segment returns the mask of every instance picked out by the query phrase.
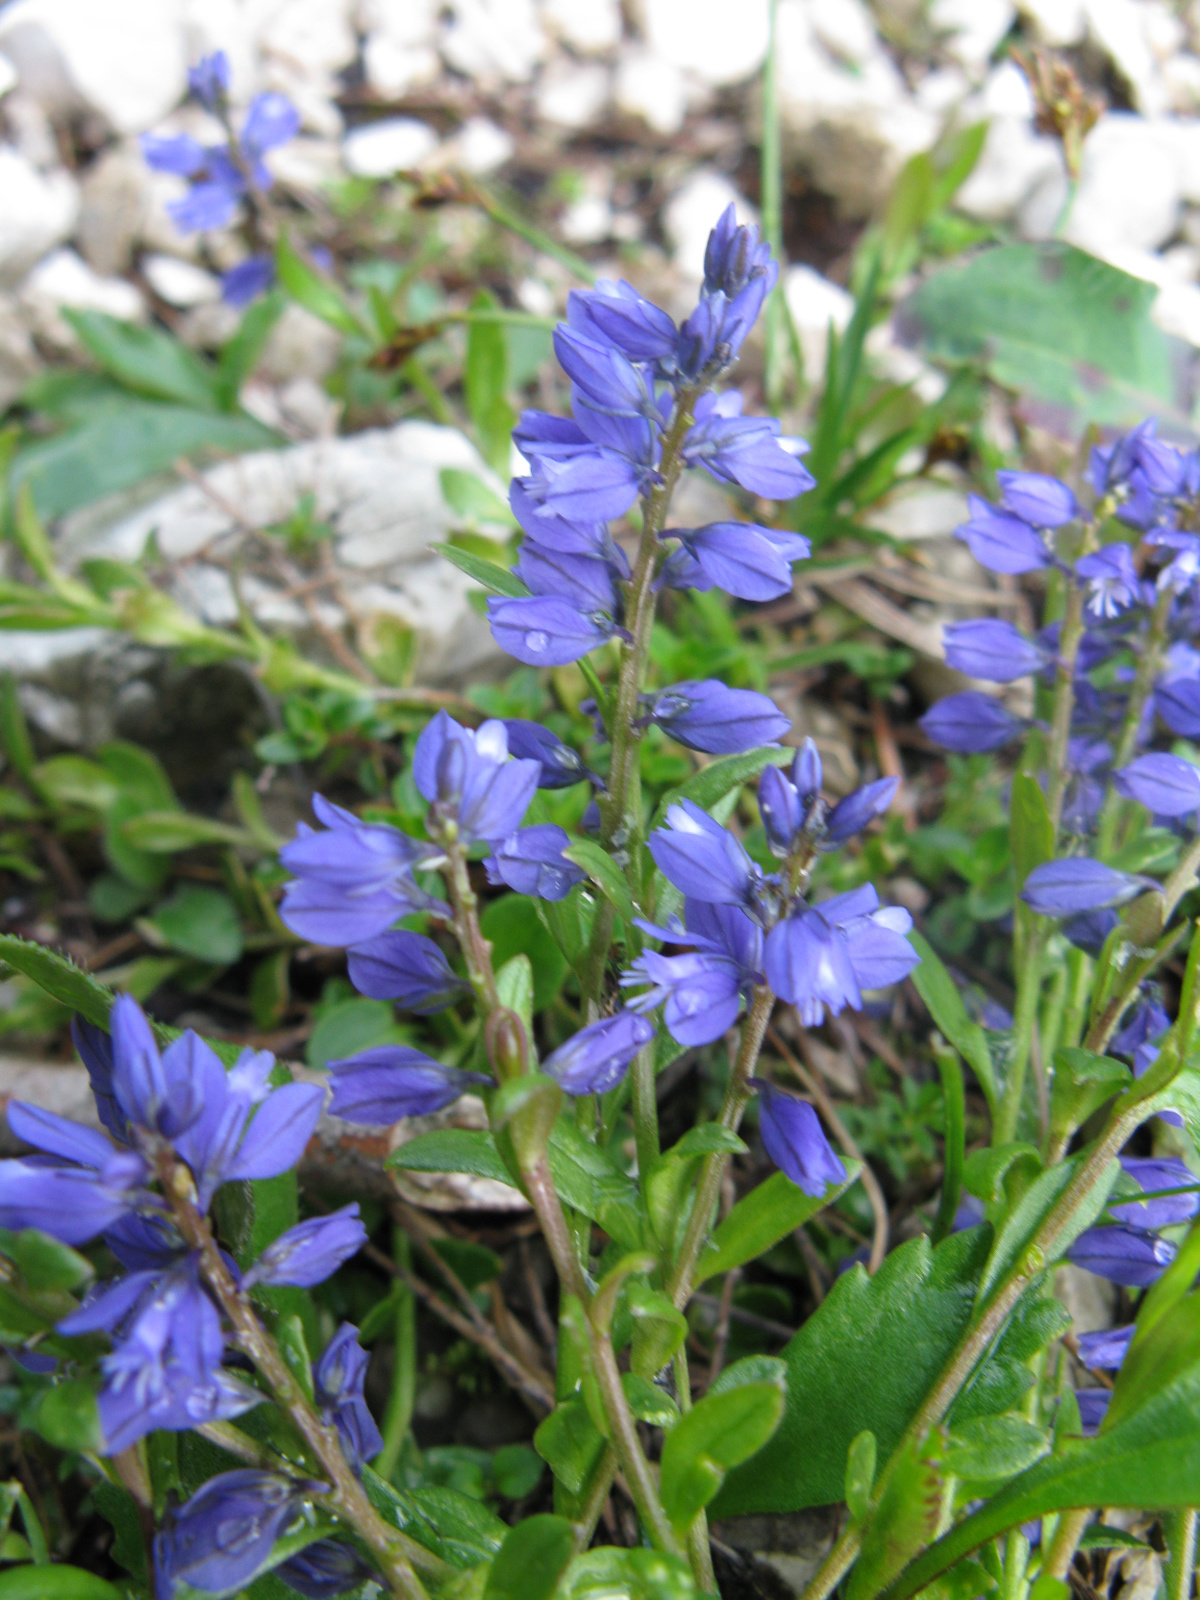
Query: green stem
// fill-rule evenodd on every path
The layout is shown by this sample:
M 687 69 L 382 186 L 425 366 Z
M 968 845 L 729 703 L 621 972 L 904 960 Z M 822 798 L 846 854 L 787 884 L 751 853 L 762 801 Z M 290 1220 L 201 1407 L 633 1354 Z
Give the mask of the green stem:
M 951 1232 L 961 1196 L 965 1149 L 965 1091 L 961 1061 L 956 1052 L 948 1046 L 935 1044 L 935 1055 L 942 1083 L 945 1110 L 944 1169 L 940 1202 L 933 1229 L 933 1239 L 935 1243 Z
M 1019 1529 L 1012 1529 L 1007 1536 L 1002 1581 L 998 1592 L 1000 1600 L 1019 1600 L 1022 1593 L 1029 1554 L 1029 1541 Z
M 374 1471 L 390 1482 L 410 1427 L 415 1396 L 416 1352 L 415 1300 L 411 1291 L 397 1279 L 392 1291 L 396 1298 L 393 1341 L 393 1365 L 390 1391 L 382 1426 L 383 1448 L 373 1463 Z M 394 1224 L 392 1231 L 394 1259 L 403 1271 L 411 1271 L 411 1249 L 409 1239 L 403 1229 Z
M 711 1545 L 706 1511 L 702 1508 L 694 1520 L 688 1532 L 687 1540 L 689 1560 L 703 1595 L 717 1595 L 718 1591 L 712 1563 Z M 692 1407 L 690 1374 L 686 1346 L 682 1344 L 671 1361 L 680 1413 L 685 1415 Z
M 1089 1508 L 1065 1511 L 1061 1514 L 1043 1564 L 1043 1574 L 1065 1581 L 1081 1538 L 1092 1513 Z
M 1160 669 L 1163 650 L 1167 640 L 1169 616 L 1173 593 L 1165 587 L 1157 597 L 1127 706 L 1113 762 L 1114 769 L 1125 766 L 1135 754 L 1144 709 Z M 1096 855 L 1101 860 L 1107 860 L 1115 847 L 1117 831 L 1125 803 L 1115 789 L 1110 786 L 1098 822 Z
M 1084 632 L 1083 591 L 1079 583 L 1072 583 L 1069 588 L 1061 627 L 1059 655 L 1056 671 L 1053 712 L 1047 758 L 1048 779 L 1047 807 L 1057 840 L 1067 776 L 1067 752 L 1074 699 L 1074 672 L 1079 647 Z
M 1027 931 L 1018 968 L 1017 996 L 1014 1016 L 1013 1051 L 1006 1082 L 994 1122 L 992 1144 L 998 1146 L 1012 1142 L 1015 1137 L 1022 1105 L 1033 1033 L 1040 999 L 1043 932 L 1035 922 Z M 1020 904 L 1016 912 L 1017 923 L 1035 921 Z
M 1164 1529 L 1168 1550 L 1168 1559 L 1164 1576 L 1165 1600 L 1191 1600 L 1193 1570 L 1195 1563 L 1197 1528 L 1197 1512 L 1194 1507 L 1168 1513 L 1164 1519 Z

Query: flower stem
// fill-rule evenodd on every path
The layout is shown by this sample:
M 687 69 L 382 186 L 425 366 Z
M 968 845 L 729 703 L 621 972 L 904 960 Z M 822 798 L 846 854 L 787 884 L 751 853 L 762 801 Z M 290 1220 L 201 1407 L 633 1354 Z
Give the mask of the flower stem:
M 1164 1529 L 1169 1555 L 1164 1580 L 1166 1600 L 1190 1600 L 1193 1570 L 1195 1563 L 1197 1528 L 1197 1512 L 1194 1507 L 1168 1513 L 1164 1520 Z
M 390 1390 L 381 1430 L 384 1442 L 382 1450 L 372 1463 L 375 1471 L 389 1482 L 400 1456 L 411 1422 L 415 1394 L 416 1346 L 415 1298 L 411 1290 L 397 1279 L 393 1286 L 396 1303 L 393 1348 L 393 1366 Z M 405 1271 L 411 1267 L 411 1246 L 407 1235 L 401 1227 L 393 1224 L 392 1235 L 396 1264 Z
M 1078 583 L 1070 583 L 1060 635 L 1059 656 L 1056 671 L 1053 712 L 1047 759 L 1048 771 L 1047 807 L 1057 840 L 1068 771 L 1067 755 L 1074 698 L 1074 677 L 1077 655 L 1084 631 L 1083 610 L 1083 591 Z
M 1065 1580 L 1091 1512 L 1088 1508 L 1067 1511 L 1061 1514 L 1046 1555 L 1043 1570 L 1046 1575 L 1061 1580 Z
M 186 1168 L 167 1156 L 159 1173 L 177 1227 L 188 1246 L 198 1253 L 203 1275 L 230 1323 L 238 1344 L 266 1381 L 280 1405 L 292 1420 L 331 1484 L 326 1502 L 365 1542 L 392 1594 L 402 1600 L 426 1600 L 426 1590 L 404 1551 L 405 1537 L 380 1517 L 345 1459 L 336 1429 L 322 1422 L 257 1316 L 248 1298 L 238 1289 L 217 1245 L 207 1220 L 196 1208 L 192 1179 Z

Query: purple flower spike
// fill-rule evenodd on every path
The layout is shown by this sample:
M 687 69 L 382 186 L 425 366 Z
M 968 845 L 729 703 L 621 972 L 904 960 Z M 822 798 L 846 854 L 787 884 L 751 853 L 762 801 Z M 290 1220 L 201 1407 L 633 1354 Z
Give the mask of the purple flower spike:
M 777 767 L 769 766 L 764 769 L 759 782 L 758 799 L 760 814 L 772 853 L 780 858 L 786 858 L 793 850 L 805 817 L 805 806 L 794 784 Z
M 1138 757 L 1127 766 L 1113 772 L 1113 782 L 1119 793 L 1142 804 L 1155 816 L 1178 817 L 1193 815 L 1200 809 L 1200 769 L 1184 759 L 1167 753 L 1152 752 Z
M 948 625 L 944 632 L 945 659 L 948 665 L 972 677 L 1006 684 L 1039 671 L 1047 664 L 1047 655 L 1037 644 L 1025 638 L 1013 624 L 997 619 L 977 619 Z
M 507 719 L 505 723 L 510 754 L 516 758 L 536 760 L 542 765 L 537 787 L 545 789 L 566 788 L 590 776 L 579 753 L 541 724 L 517 719 Z
M 979 497 L 971 495 L 968 500 L 970 519 L 955 530 L 955 536 L 965 542 L 980 565 L 996 573 L 1019 574 L 1044 568 L 1051 563 L 1051 555 L 1042 536 L 1020 518 L 996 509 Z
M 1035 868 L 1027 878 L 1020 897 L 1038 914 L 1050 917 L 1069 917 L 1080 913 L 1122 905 L 1150 889 L 1160 887 L 1153 880 L 1122 872 L 1087 857 L 1048 862 Z
M 752 905 L 762 874 L 736 838 L 692 802 L 685 799 L 667 810 L 667 828 L 653 831 L 647 845 L 658 868 L 684 895 L 715 904 Z
M 1109 935 L 1120 922 L 1118 912 L 1109 909 L 1081 913 L 1064 922 L 1061 931 L 1072 944 L 1094 956 L 1099 955 Z
M 1200 1211 L 1200 1181 L 1181 1160 L 1174 1158 L 1145 1158 L 1121 1157 L 1122 1170 L 1147 1194 L 1161 1190 L 1190 1188 L 1190 1191 L 1143 1201 L 1110 1202 L 1109 1211 L 1119 1221 L 1144 1230 L 1156 1230 L 1188 1221 Z
M 1112 1399 L 1112 1391 L 1108 1389 L 1096 1388 L 1076 1391 L 1076 1400 L 1078 1407 L 1084 1436 L 1092 1436 L 1097 1432 L 1107 1412 Z
M 934 743 L 957 753 L 982 753 L 999 749 L 1022 736 L 1024 724 L 991 696 L 975 691 L 966 691 L 941 699 L 919 719 L 919 725 Z
M 620 1082 L 634 1057 L 654 1036 L 654 1026 L 642 1016 L 627 1010 L 589 1025 L 553 1052 L 543 1063 L 543 1071 L 555 1079 L 566 1093 L 575 1096 L 606 1092 Z
M 1084 1365 L 1093 1370 L 1108 1371 L 1120 1369 L 1136 1331 L 1135 1325 L 1130 1325 L 1081 1334 L 1078 1338 L 1079 1356 Z
M 454 974 L 440 948 L 430 939 L 410 931 L 392 929 L 348 950 L 348 976 L 358 992 L 370 998 L 396 1001 L 403 1009 L 420 1014 L 436 1012 L 453 1003 L 468 989 L 468 985 Z
M 241 142 L 244 153 L 252 163 L 264 153 L 289 142 L 300 131 L 301 119 L 298 110 L 284 95 L 276 92 L 259 93 L 250 104 L 241 134 Z
M 166 172 L 178 176 L 193 176 L 203 170 L 208 163 L 209 153 L 199 141 L 186 134 L 162 136 L 143 134 L 140 141 L 141 153 L 147 165 L 153 170 Z
M 383 1448 L 383 1439 L 364 1399 L 363 1390 L 369 1358 L 358 1342 L 358 1329 L 349 1323 L 342 1323 L 314 1368 L 315 1395 L 325 1420 L 336 1426 L 348 1462 L 356 1472 Z
M 764 1147 L 772 1162 L 808 1196 L 822 1196 L 830 1185 L 845 1182 L 845 1168 L 827 1140 L 815 1111 L 808 1103 L 782 1091 L 766 1081 L 758 1083 L 760 1099 L 760 1133 Z
M 1124 1225 L 1088 1228 L 1067 1251 L 1068 1259 L 1085 1270 L 1125 1287 L 1147 1287 L 1159 1278 L 1175 1257 L 1176 1246 L 1152 1234 Z
M 730 689 L 719 680 L 680 683 L 658 694 L 650 709 L 650 719 L 672 738 L 689 748 L 713 754 L 738 753 L 779 740 L 791 727 L 790 721 L 768 696 L 751 690 Z
M 487 601 L 488 618 L 494 638 L 504 651 L 526 665 L 552 667 L 573 663 L 608 642 L 619 631 L 611 617 L 581 612 L 566 599 L 555 596 L 530 596 L 521 598 L 493 597 Z
M 628 1002 L 631 1009 L 645 1014 L 665 1002 L 663 1019 L 672 1037 L 689 1048 L 712 1042 L 721 1037 L 736 1021 L 743 999 L 762 978 L 763 940 L 761 929 L 740 908 L 685 901 L 686 927 L 656 928 L 647 923 L 638 923 L 644 930 L 673 944 L 696 945 L 695 951 L 671 957 L 646 950 L 620 978 L 623 988 L 650 986 L 646 992 Z
M 494 853 L 485 863 L 489 883 L 505 885 L 519 893 L 550 901 L 560 901 L 578 884 L 585 880 L 586 873 L 563 855 L 571 841 L 564 829 L 552 824 L 538 824 L 517 830 L 509 839 L 494 847 Z
M 598 279 L 592 291 L 572 291 L 568 297 L 568 321 L 571 326 L 608 341 L 633 362 L 667 362 L 674 355 L 678 335 L 675 323 L 667 313 L 643 297 L 627 282 Z
M 1085 581 L 1088 594 L 1084 609 L 1092 618 L 1111 620 L 1136 603 L 1140 596 L 1140 584 L 1128 545 L 1121 543 L 1108 546 L 1078 560 L 1074 569 L 1077 576 Z
M 1160 680 L 1155 690 L 1154 699 L 1155 708 L 1168 728 L 1179 737 L 1200 738 L 1200 678 L 1180 677 L 1166 681 Z
M 140 1189 L 147 1175 L 145 1164 L 134 1152 L 118 1152 L 108 1147 L 111 1153 L 102 1166 L 74 1166 L 19 1159 L 0 1161 L 0 1226 L 16 1231 L 34 1227 L 71 1246 L 85 1244 L 129 1214 L 143 1197 Z
M 518 828 L 537 788 L 540 769 L 536 761 L 509 759 L 506 728 L 501 721 L 489 720 L 476 730 L 464 729 L 442 711 L 425 727 L 415 746 L 412 770 L 417 790 L 430 802 L 438 801 L 456 811 L 461 836 L 466 843 L 482 840 L 490 843 L 507 838 Z
M 256 1469 L 239 1469 L 210 1478 L 180 1509 L 168 1512 L 153 1545 L 157 1600 L 173 1600 L 179 1584 L 220 1595 L 243 1589 L 269 1561 L 276 1539 L 289 1529 L 313 1494 L 327 1492 L 324 1484 L 304 1483 Z
M 890 777 L 874 781 L 853 792 L 837 804 L 829 814 L 822 843 L 825 848 L 837 847 L 867 826 L 875 817 L 883 815 L 891 804 L 899 786 L 899 778 Z
M 217 51 L 204 57 L 194 66 L 188 69 L 188 83 L 190 92 L 211 111 L 227 94 L 231 84 L 231 69 L 228 55 L 223 51 Z
M 701 397 L 694 409 L 696 421 L 685 439 L 684 456 L 688 466 L 702 466 L 719 481 L 732 483 L 772 500 L 788 500 L 814 487 L 815 479 L 796 457 L 807 448 L 802 441 L 781 438 L 781 426 L 775 418 L 742 417 L 742 396 L 733 390 L 716 397 L 710 393 Z
M 679 586 L 705 590 L 716 587 L 747 601 L 764 601 L 790 593 L 793 586 L 791 562 L 806 558 L 812 553 L 809 541 L 801 536 L 746 523 L 727 522 L 710 524 L 694 530 L 670 529 L 663 537 L 679 539 L 684 560 L 679 567 L 680 576 L 668 578 Z
M 1049 529 L 1058 528 L 1080 515 L 1078 502 L 1069 487 L 1051 476 L 1037 473 L 1014 471 L 1001 471 L 996 474 L 1004 508 L 1033 527 Z
M 765 969 L 768 982 L 779 997 L 796 1005 L 805 1026 L 817 1026 L 823 1021 L 826 1008 L 836 1016 L 847 1006 L 861 1010 L 862 998 L 844 936 L 817 908 L 802 909 L 780 922 L 768 933 L 765 949 Z
M 327 1216 L 309 1219 L 285 1231 L 267 1246 L 243 1278 L 243 1288 L 249 1288 L 255 1284 L 311 1287 L 324 1281 L 361 1249 L 368 1239 L 367 1231 L 360 1220 L 358 1203 L 354 1202 Z
M 283 1581 L 307 1600 L 331 1600 L 358 1587 L 374 1572 L 351 1546 L 334 1540 L 324 1539 L 313 1542 L 273 1570 Z
M 390 1126 L 405 1117 L 432 1113 L 452 1103 L 476 1084 L 490 1084 L 492 1080 L 483 1074 L 445 1066 L 411 1047 L 382 1044 L 350 1057 L 328 1063 L 333 1091 L 330 1113 L 352 1123 L 368 1126 Z

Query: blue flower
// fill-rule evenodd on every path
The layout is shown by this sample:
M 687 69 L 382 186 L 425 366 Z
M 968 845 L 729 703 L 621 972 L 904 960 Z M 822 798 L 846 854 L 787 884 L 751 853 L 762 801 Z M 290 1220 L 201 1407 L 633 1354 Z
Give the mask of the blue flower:
M 652 832 L 647 843 L 652 857 L 664 876 L 687 897 L 715 904 L 753 906 L 763 878 L 760 870 L 746 853 L 739 841 L 692 802 L 686 799 L 668 808 L 665 828 Z
M 351 1545 L 324 1538 L 308 1545 L 274 1569 L 278 1577 L 308 1600 L 331 1600 L 359 1586 L 373 1571 Z
M 542 519 L 548 522 L 547 542 L 558 523 L 589 526 L 625 515 L 642 491 L 657 482 L 658 433 L 645 418 L 614 418 L 606 419 L 581 407 L 588 431 L 581 425 L 580 414 L 573 420 L 534 411 L 523 412 L 512 439 L 531 468 L 528 476 L 520 481 L 527 518 L 535 525 Z
M 627 282 L 598 279 L 591 291 L 573 290 L 568 297 L 568 321 L 571 327 L 601 336 L 633 362 L 652 363 L 670 363 L 674 357 L 678 335 L 675 323 L 667 313 L 643 297 Z
M 414 749 L 412 775 L 419 794 L 455 818 L 462 841 L 467 844 L 481 840 L 491 843 L 508 838 L 519 826 L 537 788 L 540 771 L 537 761 L 509 758 L 505 725 L 497 720 L 486 721 L 477 731 L 463 728 L 441 710 L 422 731 Z
M 658 422 L 658 414 L 653 394 L 643 374 L 606 338 L 590 338 L 567 325 L 559 323 L 553 334 L 554 350 L 559 363 L 579 393 L 591 406 L 604 413 L 616 416 L 647 417 L 653 422 Z
M 868 884 L 813 906 L 800 906 L 775 926 L 767 936 L 765 952 L 766 977 L 777 995 L 796 1006 L 806 1026 L 818 1026 L 827 1010 L 836 1016 L 845 1006 L 862 1009 L 861 990 L 883 988 L 904 978 L 920 960 L 906 936 L 912 924 L 910 915 L 900 907 L 880 907 L 875 889 Z
M 829 1143 L 813 1108 L 805 1101 L 781 1091 L 767 1081 L 759 1081 L 760 1110 L 759 1125 L 763 1145 L 772 1162 L 806 1194 L 815 1197 L 823 1195 L 828 1187 L 846 1181 L 846 1170 Z
M 13 1101 L 6 1112 L 13 1134 L 54 1159 L 39 1157 L 0 1161 L 0 1226 L 16 1231 L 34 1227 L 71 1246 L 83 1244 L 113 1226 L 148 1199 L 143 1187 L 150 1173 L 144 1159 L 134 1151 L 115 1148 L 105 1136 L 37 1107 Z
M 718 481 L 732 483 L 769 499 L 788 500 L 814 487 L 815 479 L 796 457 L 809 448 L 802 440 L 781 438 L 781 426 L 776 418 L 742 416 L 743 397 L 735 391 L 719 396 L 704 394 L 693 409 L 696 421 L 686 436 L 683 453 L 687 466 L 702 466 Z
M 1030 871 L 1020 896 L 1038 914 L 1050 917 L 1067 917 L 1083 912 L 1119 906 L 1158 886 L 1153 880 L 1121 871 L 1089 858 L 1078 857 L 1044 863 Z
M 993 697 L 976 691 L 967 691 L 943 698 L 919 719 L 919 725 L 934 743 L 957 753 L 978 753 L 996 750 L 1020 737 L 1024 730 L 1024 724 Z
M 766 601 L 790 593 L 793 585 L 791 562 L 810 557 L 811 543 L 801 535 L 748 523 L 720 522 L 693 529 L 668 529 L 661 537 L 680 540 L 680 547 L 666 560 L 658 581 L 671 587 L 705 591 L 718 588 L 747 601 Z
M 822 848 L 835 849 L 867 826 L 875 817 L 883 815 L 891 804 L 899 786 L 899 778 L 889 777 L 876 780 L 861 787 L 845 797 L 829 812 L 821 841 Z
M 286 886 L 279 916 L 292 932 L 317 944 L 356 945 L 389 928 L 399 917 L 422 909 L 448 915 L 448 907 L 418 888 L 412 873 L 441 854 L 437 849 L 385 824 L 366 822 L 315 794 L 312 808 L 327 830 L 320 833 L 301 822 L 295 839 L 280 849 L 280 863 L 297 877 Z
M 509 505 L 528 541 L 548 550 L 566 554 L 589 555 L 605 555 L 611 542 L 606 521 L 584 518 L 577 521 L 564 516 L 533 498 L 530 491 L 532 480 L 527 478 L 512 478 L 509 489 Z M 526 413 L 527 417 L 537 417 L 552 422 L 559 419 L 549 418 L 543 413 Z
M 569 600 L 554 596 L 494 597 L 487 601 L 488 620 L 495 640 L 505 652 L 527 665 L 550 667 L 570 664 L 605 644 L 619 632 L 617 626 L 609 615 L 581 613 Z
M 1079 1359 L 1088 1367 L 1094 1370 L 1117 1370 L 1122 1364 L 1136 1331 L 1135 1325 L 1130 1324 L 1123 1327 L 1111 1328 L 1080 1334 L 1078 1338 Z
M 800 837 L 813 797 L 802 798 L 796 786 L 777 766 L 766 766 L 760 778 L 758 792 L 759 811 L 770 849 L 776 857 L 785 858 L 792 853 Z
M 383 1448 L 383 1439 L 365 1401 L 363 1390 L 369 1358 L 358 1342 L 358 1329 L 350 1323 L 342 1323 L 314 1368 L 315 1396 L 325 1421 L 336 1426 L 348 1463 L 357 1471 Z
M 550 901 L 560 901 L 578 884 L 585 880 L 587 874 L 562 854 L 572 842 L 564 829 L 552 824 L 539 824 L 518 829 L 509 839 L 494 845 L 493 854 L 484 863 L 490 883 L 505 885 L 519 893 Z
M 1037 643 L 1028 639 L 1011 623 L 997 619 L 976 619 L 947 625 L 944 631 L 945 658 L 948 665 L 973 677 L 996 682 L 1007 683 L 1040 671 L 1047 663 L 1047 654 Z
M 1138 1288 L 1147 1287 L 1159 1278 L 1175 1257 L 1176 1247 L 1168 1241 L 1124 1224 L 1090 1228 L 1080 1235 L 1067 1252 L 1068 1259 L 1085 1270 L 1120 1285 Z
M 1095 1435 L 1104 1419 L 1112 1400 L 1112 1390 L 1100 1388 L 1076 1390 L 1076 1401 L 1078 1405 L 1082 1429 L 1084 1436 Z
M 273 260 L 268 256 L 252 255 L 221 274 L 221 294 L 224 301 L 235 309 L 240 309 L 249 304 L 270 288 L 275 281 L 275 269 Z
M 348 950 L 348 975 L 354 987 L 368 998 L 396 1001 L 403 1009 L 425 1015 L 444 1009 L 468 990 L 468 984 L 454 974 L 441 950 L 433 940 L 411 931 L 391 929 Z
M 791 727 L 790 719 L 781 712 L 769 696 L 750 690 L 728 688 L 721 680 L 680 683 L 658 693 L 650 704 L 649 719 L 675 740 L 689 748 L 715 754 L 737 753 L 778 741 Z
M 328 1064 L 333 1092 L 330 1113 L 353 1123 L 369 1126 L 390 1126 L 404 1117 L 427 1114 L 444 1108 L 476 1084 L 491 1084 L 491 1079 L 482 1074 L 446 1066 L 410 1047 L 384 1044 Z
M 218 1594 L 234 1593 L 246 1586 L 269 1563 L 276 1540 L 295 1523 L 314 1494 L 327 1492 L 323 1484 L 301 1482 L 256 1469 L 237 1469 L 209 1479 L 180 1509 L 168 1511 L 153 1546 L 157 1600 L 174 1600 L 178 1584 Z
M 542 1065 L 542 1071 L 555 1079 L 566 1093 L 575 1096 L 603 1093 L 620 1082 L 633 1059 L 654 1037 L 654 1026 L 644 1018 L 628 1010 L 590 1024 L 549 1055 Z
M 204 57 L 194 66 L 188 69 L 188 90 L 210 110 L 214 110 L 228 93 L 232 77 L 229 59 L 225 51 L 217 51 Z
M 628 1001 L 629 1008 L 644 1014 L 664 1003 L 663 1019 L 673 1038 L 688 1048 L 716 1041 L 735 1024 L 743 1000 L 762 979 L 763 935 L 757 924 L 740 908 L 685 900 L 685 924 L 661 928 L 639 921 L 644 931 L 671 944 L 695 946 L 691 952 L 670 957 L 646 950 L 619 979 L 625 989 L 650 985 L 646 992 Z
M 1086 613 L 1097 618 L 1112 619 L 1136 603 L 1141 598 L 1141 587 L 1128 544 L 1118 543 L 1106 547 L 1082 558 L 1075 563 L 1075 572 L 1087 585 Z
M 1143 1045 L 1155 1042 L 1172 1024 L 1156 993 L 1142 993 L 1124 1025 L 1111 1039 L 1109 1049 L 1112 1054 L 1120 1056 L 1130 1056 Z
M 723 294 L 733 300 L 752 283 L 762 282 L 765 292 L 773 287 L 778 275 L 778 268 L 772 257 L 769 244 L 761 238 L 757 225 L 737 225 L 735 204 L 730 203 L 710 233 L 705 249 L 703 291 L 707 295 Z
M 505 719 L 510 754 L 517 758 L 537 760 L 542 766 L 537 786 L 544 789 L 566 788 L 584 779 L 596 780 L 585 766 L 581 755 L 542 724 L 518 719 Z
M 1047 567 L 1052 559 L 1044 538 L 1021 518 L 993 507 L 979 497 L 973 495 L 968 497 L 970 516 L 967 522 L 955 529 L 955 536 L 965 542 L 980 565 L 996 573 L 1019 574 Z
M 1188 1221 L 1200 1211 L 1200 1181 L 1179 1158 L 1141 1158 L 1122 1156 L 1120 1162 L 1123 1171 L 1145 1194 L 1161 1190 L 1190 1188 L 1190 1192 L 1166 1195 L 1143 1201 L 1130 1200 L 1110 1201 L 1109 1211 L 1118 1221 L 1143 1230 L 1157 1230 Z
M 242 1287 L 247 1290 L 255 1284 L 311 1287 L 324 1281 L 368 1242 L 367 1232 L 359 1217 L 359 1203 L 353 1202 L 326 1216 L 308 1219 L 287 1230 L 267 1245 L 243 1278 Z
M 1055 529 L 1080 516 L 1080 507 L 1071 489 L 1059 480 L 1046 474 L 1018 471 L 999 471 L 996 476 L 1003 508 L 1034 528 Z
M 1151 752 L 1136 758 L 1127 766 L 1113 772 L 1113 784 L 1119 793 L 1142 804 L 1154 815 L 1171 818 L 1193 816 L 1200 808 L 1200 769 L 1185 759 L 1164 752 Z

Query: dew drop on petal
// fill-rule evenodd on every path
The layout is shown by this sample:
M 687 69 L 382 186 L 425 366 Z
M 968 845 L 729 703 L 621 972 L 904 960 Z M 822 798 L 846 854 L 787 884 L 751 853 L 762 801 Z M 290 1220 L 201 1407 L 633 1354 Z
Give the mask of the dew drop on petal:
M 541 630 L 531 630 L 525 634 L 524 642 L 527 649 L 533 653 L 540 654 L 548 648 L 549 640 L 547 633 Z

